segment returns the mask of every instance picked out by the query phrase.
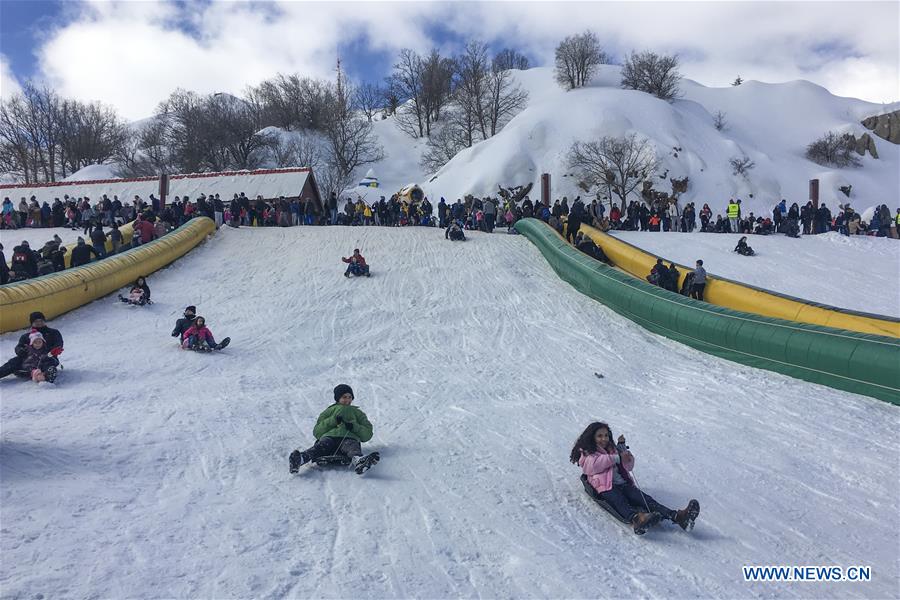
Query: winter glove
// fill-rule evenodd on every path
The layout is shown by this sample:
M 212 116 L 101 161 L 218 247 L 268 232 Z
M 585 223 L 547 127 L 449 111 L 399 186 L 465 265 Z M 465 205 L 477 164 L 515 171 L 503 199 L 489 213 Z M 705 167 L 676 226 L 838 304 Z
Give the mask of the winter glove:
M 352 432 L 353 428 L 353 423 L 351 422 L 344 422 L 344 426 L 347 430 L 348 432 Z
M 57 357 L 62 353 L 63 353 L 64 349 L 63 347 L 55 347 L 50 350 L 49 354 L 55 357 Z
M 27 354 L 27 350 L 25 346 L 17 345 L 15 348 L 15 354 L 19 357 L 23 358 L 28 355 Z
M 336 423 L 340 425 L 343 421 L 342 417 L 339 415 L 335 417 Z

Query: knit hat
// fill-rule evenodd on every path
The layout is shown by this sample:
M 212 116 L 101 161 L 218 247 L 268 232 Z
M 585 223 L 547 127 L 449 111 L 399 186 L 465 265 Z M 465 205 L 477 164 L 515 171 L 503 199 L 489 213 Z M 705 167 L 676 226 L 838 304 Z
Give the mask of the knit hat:
M 31 345 L 37 340 L 41 340 L 39 341 L 45 342 L 45 340 L 43 336 L 40 332 L 36 331 L 33 331 L 29 336 L 29 344 Z
M 196 315 L 196 306 L 192 305 L 190 305 L 186 307 L 184 312 L 186 312 L 190 311 L 191 313 Z
M 352 388 L 346 384 L 338 384 L 334 389 L 334 398 L 335 402 L 339 401 L 344 394 L 349 393 L 351 397 L 355 398 Z
M 38 311 L 37 311 L 30 313 L 29 319 L 29 323 L 34 323 L 34 321 L 39 320 L 46 320 L 45 316 L 42 312 Z

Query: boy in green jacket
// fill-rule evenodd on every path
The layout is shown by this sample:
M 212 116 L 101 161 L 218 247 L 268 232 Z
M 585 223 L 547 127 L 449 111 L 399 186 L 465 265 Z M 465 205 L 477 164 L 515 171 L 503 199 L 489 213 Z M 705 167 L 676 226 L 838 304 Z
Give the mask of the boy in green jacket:
M 368 442 L 373 436 L 373 428 L 363 411 L 351 404 L 354 399 L 352 388 L 345 384 L 339 384 L 334 389 L 334 404 L 325 409 L 319 416 L 313 432 L 317 442 L 305 451 L 294 450 L 289 457 L 290 473 L 296 473 L 302 465 L 323 457 L 334 456 L 342 456 L 350 459 L 350 465 L 358 474 L 362 474 L 381 459 L 377 451 L 362 457 L 361 442 Z

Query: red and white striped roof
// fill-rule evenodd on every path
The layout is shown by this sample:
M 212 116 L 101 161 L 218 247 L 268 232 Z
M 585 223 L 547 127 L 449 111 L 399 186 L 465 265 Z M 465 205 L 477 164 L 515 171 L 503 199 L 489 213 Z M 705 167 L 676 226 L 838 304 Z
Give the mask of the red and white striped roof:
M 230 200 L 234 194 L 243 192 L 248 198 L 255 198 L 260 194 L 263 198 L 298 197 L 311 174 L 310 168 L 289 168 L 170 175 L 168 201 L 174 200 L 175 196 L 184 197 L 194 200 L 202 194 L 209 196 L 218 193 L 223 200 Z M 159 198 L 159 176 L 122 179 L 109 179 L 32 184 L 0 184 L 0 197 L 8 197 L 17 205 L 22 196 L 28 200 L 34 195 L 40 204 L 46 200 L 49 204 L 56 198 L 63 199 L 66 194 L 71 198 L 88 197 L 93 203 L 105 194 L 111 199 L 115 195 L 124 203 L 133 201 L 135 194 L 148 202 L 150 193 Z

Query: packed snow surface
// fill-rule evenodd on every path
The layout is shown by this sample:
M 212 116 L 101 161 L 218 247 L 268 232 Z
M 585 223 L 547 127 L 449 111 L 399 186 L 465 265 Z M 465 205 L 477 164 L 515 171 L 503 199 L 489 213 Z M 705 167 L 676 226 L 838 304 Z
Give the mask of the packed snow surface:
M 896 317 L 900 317 L 900 243 L 893 239 L 864 236 L 846 237 L 835 232 L 791 238 L 781 235 L 749 235 L 747 241 L 757 254 L 751 258 L 733 252 L 741 235 L 731 234 L 615 231 L 614 236 L 665 259 L 693 268 L 696 259 L 704 259 L 704 267 L 709 273 L 759 287 L 831 306 Z
M 227 229 L 150 280 L 155 305 L 129 308 L 108 297 L 52 321 L 65 335 L 64 371 L 55 387 L 8 379 L 0 381 L 1 584 L 3 597 L 320 597 L 324 598 L 563 597 L 895 597 L 898 588 L 900 508 L 900 411 L 890 404 L 723 361 L 649 333 L 561 282 L 535 248 L 521 236 L 475 234 L 464 245 L 446 242 L 440 229 L 328 228 Z M 605 513 L 586 496 L 567 456 L 576 437 L 592 420 L 605 420 L 626 437 L 637 459 L 636 480 L 658 500 L 675 508 L 699 498 L 702 514 L 692 534 L 667 523 L 641 538 Z M 287 453 L 310 444 L 315 417 L 332 402 L 332 386 L 348 382 L 376 430 L 365 451 L 381 451 L 382 461 L 365 475 L 305 467 L 297 476 L 288 475 Z M 871 583 L 744 583 L 741 565 L 871 565 Z M 168 332 L 186 304 L 196 304 L 217 337 L 232 336 L 232 345 L 220 354 L 181 352 Z M 373 268 L 371 279 L 345 280 L 339 258 L 360 247 Z M 11 356 L 17 333 L 0 336 L 1 356 Z

